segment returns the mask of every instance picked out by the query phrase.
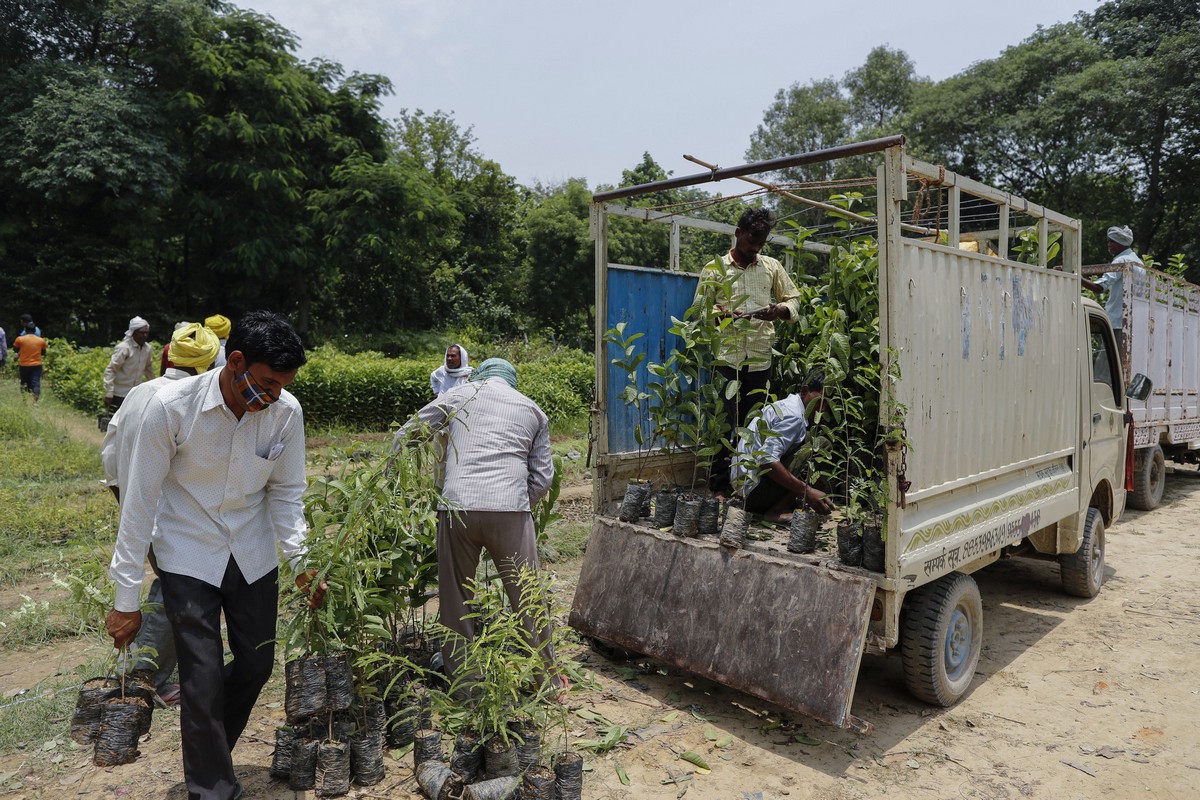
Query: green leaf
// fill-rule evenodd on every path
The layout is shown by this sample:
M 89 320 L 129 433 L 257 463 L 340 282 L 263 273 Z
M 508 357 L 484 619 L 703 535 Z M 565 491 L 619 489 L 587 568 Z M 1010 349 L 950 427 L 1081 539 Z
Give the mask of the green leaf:
M 692 751 L 686 751 L 680 754 L 679 753 L 679 758 L 692 764 L 702 769 L 711 770 L 711 768 L 705 759 L 699 754 Z
M 615 767 L 616 773 L 620 782 L 626 786 L 630 785 L 630 779 L 625 769 L 618 763 Z

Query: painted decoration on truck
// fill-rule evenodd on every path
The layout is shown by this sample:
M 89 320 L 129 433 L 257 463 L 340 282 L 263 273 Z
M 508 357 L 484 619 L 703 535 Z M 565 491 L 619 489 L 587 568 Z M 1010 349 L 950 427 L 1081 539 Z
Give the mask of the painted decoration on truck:
M 1008 520 L 980 533 L 952 548 L 942 547 L 940 553 L 923 561 L 923 570 L 926 577 L 955 569 L 961 564 L 967 563 L 1010 544 L 1016 543 L 1041 527 L 1041 510 L 1037 509 L 1025 513 L 1022 517 Z
M 1071 487 L 1071 479 L 1069 475 L 1049 483 L 1046 483 L 1019 493 L 995 500 L 989 504 L 918 530 L 913 535 L 904 551 L 907 554 L 942 539 L 976 526 L 991 518 L 1010 512 L 1067 490 Z

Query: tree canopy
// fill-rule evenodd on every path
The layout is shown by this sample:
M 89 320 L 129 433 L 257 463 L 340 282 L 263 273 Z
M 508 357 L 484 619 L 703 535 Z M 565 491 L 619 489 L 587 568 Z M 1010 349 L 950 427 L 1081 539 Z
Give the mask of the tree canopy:
M 47 333 L 94 345 L 113 341 L 134 313 L 149 318 L 161 337 L 175 321 L 268 307 L 289 314 L 308 338 L 468 326 L 499 336 L 543 330 L 577 344 L 589 343 L 594 290 L 588 183 L 577 178 L 552 186 L 523 187 L 481 151 L 472 128 L 447 111 L 407 109 L 391 122 L 381 115 L 382 98 L 405 90 L 379 75 L 349 74 L 335 61 L 297 59 L 295 36 L 268 17 L 216 0 L 0 0 L 0 272 L 0 321 L 29 311 Z M 1106 261 L 1102 231 L 1112 224 L 1131 224 L 1139 251 L 1161 261 L 1180 251 L 1200 271 L 1200 92 L 1200 4 L 1194 0 L 1110 0 L 1068 22 L 1038 30 L 1000 55 L 938 82 L 921 77 L 908 53 L 882 44 L 846 74 L 782 87 L 749 137 L 747 159 L 763 160 L 893 133 L 905 133 L 913 154 L 1084 220 L 1084 260 Z M 665 267 L 670 247 L 667 227 L 616 217 L 609 226 L 612 261 Z M 706 206 L 702 189 L 660 191 L 629 200 L 638 207 L 679 210 L 732 223 L 747 202 L 740 198 Z M 790 169 L 776 179 L 796 183 L 874 175 L 868 158 Z M 683 268 L 695 269 L 729 245 L 722 235 L 685 230 L 681 244 Z M 622 186 L 661 180 L 669 174 L 647 152 L 617 178 Z

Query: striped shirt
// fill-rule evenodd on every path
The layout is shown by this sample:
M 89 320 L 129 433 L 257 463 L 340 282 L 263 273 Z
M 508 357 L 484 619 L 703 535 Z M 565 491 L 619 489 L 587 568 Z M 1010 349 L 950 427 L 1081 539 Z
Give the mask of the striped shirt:
M 547 418 L 535 402 L 511 387 L 500 377 L 458 385 L 425 406 L 396 433 L 395 446 L 424 427 L 435 433 L 445 430 L 448 434 L 445 450 L 443 494 L 447 502 L 438 510 L 489 511 L 530 511 L 549 489 L 554 473 Z
M 753 263 L 744 268 L 737 266 L 729 252 L 719 259 L 715 259 L 702 269 L 695 299 L 707 296 L 727 311 L 754 311 L 775 302 L 786 306 L 790 313 L 787 321 L 795 322 L 799 315 L 799 291 L 779 260 L 760 254 Z M 732 367 L 746 367 L 752 372 L 770 369 L 775 335 L 774 322 L 758 319 L 737 319 L 731 321 L 725 331 L 718 353 L 719 362 Z M 730 276 L 730 292 L 724 290 L 725 275 Z

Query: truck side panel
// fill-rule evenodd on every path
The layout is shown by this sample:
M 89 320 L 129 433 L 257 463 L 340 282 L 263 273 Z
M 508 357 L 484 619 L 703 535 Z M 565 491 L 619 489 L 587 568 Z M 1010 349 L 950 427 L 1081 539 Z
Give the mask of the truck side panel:
M 900 371 L 894 394 L 904 410 L 908 448 L 902 480 L 910 482 L 902 507 L 892 508 L 888 537 L 894 536 L 901 586 L 911 589 L 1078 512 L 1080 506 L 1077 452 L 1081 428 L 1079 391 L 1082 321 L 1078 279 L 1073 275 L 912 239 L 902 239 L 889 282 L 889 345 Z
M 1135 425 L 1135 448 L 1157 444 L 1184 445 L 1192 441 L 1200 442 L 1200 288 L 1153 270 L 1146 270 L 1143 275 L 1126 265 L 1124 269 L 1125 286 L 1132 285 L 1132 291 L 1126 293 L 1124 313 L 1125 349 L 1129 357 L 1123 360 L 1126 381 L 1137 371 L 1145 374 L 1153 381 L 1153 392 L 1147 400 L 1129 402 Z

